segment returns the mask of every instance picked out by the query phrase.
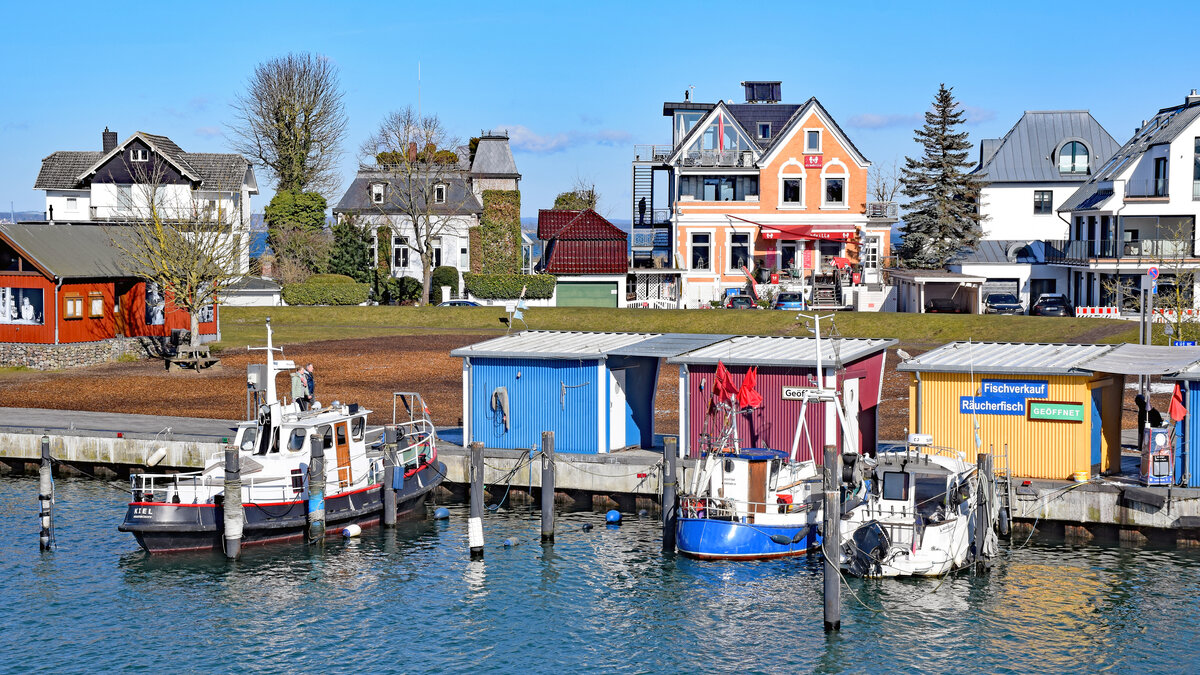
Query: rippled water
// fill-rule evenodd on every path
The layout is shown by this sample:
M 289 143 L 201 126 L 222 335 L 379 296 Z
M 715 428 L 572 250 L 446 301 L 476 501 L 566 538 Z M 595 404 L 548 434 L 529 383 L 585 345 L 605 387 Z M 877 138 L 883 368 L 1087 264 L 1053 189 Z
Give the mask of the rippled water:
M 43 556 L 37 546 L 36 480 L 0 477 L 0 515 L 10 535 L 0 542 L 0 671 L 313 672 L 324 670 L 431 672 L 486 668 L 504 672 L 912 672 L 1180 671 L 1193 669 L 1200 656 L 1200 552 L 1034 544 L 1010 554 L 986 577 L 961 576 L 939 581 L 850 581 L 861 603 L 845 592 L 842 634 L 828 638 L 822 631 L 819 557 L 757 563 L 700 563 L 661 553 L 657 521 L 633 518 L 618 528 L 605 527 L 602 513 L 560 513 L 557 543 L 545 549 L 537 542 L 538 519 L 524 508 L 485 515 L 486 559 L 468 561 L 465 506 L 452 506 L 450 521 L 407 523 L 394 531 L 368 530 L 360 540 L 333 540 L 320 552 L 300 545 L 249 549 L 233 564 L 217 556 L 148 557 L 117 526 L 123 512 L 123 495 L 91 480 L 58 480 L 57 551 Z M 510 536 L 519 541 L 512 549 L 499 544 Z

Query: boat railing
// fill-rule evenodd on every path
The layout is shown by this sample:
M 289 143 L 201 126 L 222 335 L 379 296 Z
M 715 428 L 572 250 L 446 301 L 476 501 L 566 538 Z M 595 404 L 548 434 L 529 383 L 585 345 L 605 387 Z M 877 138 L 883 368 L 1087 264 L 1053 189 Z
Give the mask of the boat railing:
M 154 501 L 180 503 L 210 503 L 213 497 L 223 491 L 225 478 L 197 473 L 175 474 L 136 474 L 130 477 L 133 501 Z M 258 501 L 293 501 L 303 490 L 303 477 L 299 474 L 293 474 L 291 483 L 283 482 L 278 476 L 267 480 L 257 480 L 252 477 L 243 478 L 242 492 L 243 502 Z M 186 502 L 183 495 L 187 492 L 191 493 Z
M 812 504 L 807 502 L 794 503 L 785 501 L 767 502 L 758 502 L 700 497 L 682 497 L 681 502 L 681 510 L 684 517 L 693 518 L 733 519 L 756 514 L 787 514 L 807 512 L 812 509 Z
M 427 418 L 419 417 L 410 421 L 397 423 L 397 443 L 394 449 L 385 446 L 384 452 L 388 452 L 397 467 L 413 468 L 419 465 L 422 455 L 428 456 L 434 452 L 436 445 L 436 431 L 432 422 Z

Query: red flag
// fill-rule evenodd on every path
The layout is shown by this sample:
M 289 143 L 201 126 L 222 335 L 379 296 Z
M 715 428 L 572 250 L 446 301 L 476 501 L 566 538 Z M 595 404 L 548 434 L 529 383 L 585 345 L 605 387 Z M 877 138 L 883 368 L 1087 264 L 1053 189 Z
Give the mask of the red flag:
M 740 405 L 744 408 L 757 408 L 762 404 L 763 399 L 760 393 L 756 391 L 756 367 L 750 367 L 744 377 L 738 392 L 738 400 Z
M 736 391 L 730 375 L 723 363 L 719 360 L 715 375 L 713 394 L 719 402 L 728 403 Z
M 1183 420 L 1186 415 L 1187 411 L 1184 404 L 1183 393 L 1180 385 L 1177 381 L 1174 388 L 1168 413 L 1170 418 L 1177 422 Z

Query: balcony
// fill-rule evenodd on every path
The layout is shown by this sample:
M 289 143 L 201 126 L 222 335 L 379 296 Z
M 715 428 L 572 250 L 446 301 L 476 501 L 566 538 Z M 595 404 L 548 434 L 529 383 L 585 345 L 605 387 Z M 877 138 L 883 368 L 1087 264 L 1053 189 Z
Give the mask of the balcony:
M 667 158 L 671 155 L 674 149 L 672 145 L 635 145 L 635 161 L 644 162 L 665 162 Z
M 868 219 L 895 221 L 899 220 L 898 211 L 898 204 L 894 202 L 866 202 L 866 215 Z
M 632 225 L 635 230 L 644 227 L 655 227 L 668 226 L 671 221 L 671 209 L 663 208 L 648 209 L 641 213 L 635 204 L 632 220 Z
M 1046 261 L 1050 263 L 1086 263 L 1101 260 L 1111 261 L 1148 262 L 1188 259 L 1196 259 L 1200 256 L 1195 255 L 1193 241 L 1174 239 L 1147 239 L 1126 241 L 1113 239 L 1099 239 L 1095 240 L 1045 240 Z
M 633 230 L 630 234 L 631 240 L 631 247 L 635 250 L 645 250 L 659 248 L 666 249 L 669 245 L 669 228 L 665 227 L 640 227 L 635 225 Z
M 1167 199 L 1169 195 L 1169 186 L 1167 178 L 1156 178 L 1152 179 L 1136 179 L 1127 181 L 1125 188 L 1125 198 L 1130 199 Z

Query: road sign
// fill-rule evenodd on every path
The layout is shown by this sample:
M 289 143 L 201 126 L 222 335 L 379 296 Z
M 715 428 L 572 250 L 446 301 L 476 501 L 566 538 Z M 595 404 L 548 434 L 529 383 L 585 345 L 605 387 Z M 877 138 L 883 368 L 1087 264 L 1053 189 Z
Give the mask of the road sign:
M 1157 280 L 1159 277 L 1159 269 L 1153 266 L 1148 269 L 1147 275 L 1153 280 Z
M 1192 347 L 1197 346 L 1197 342 L 1194 340 L 1173 340 L 1173 346 L 1183 346 Z

